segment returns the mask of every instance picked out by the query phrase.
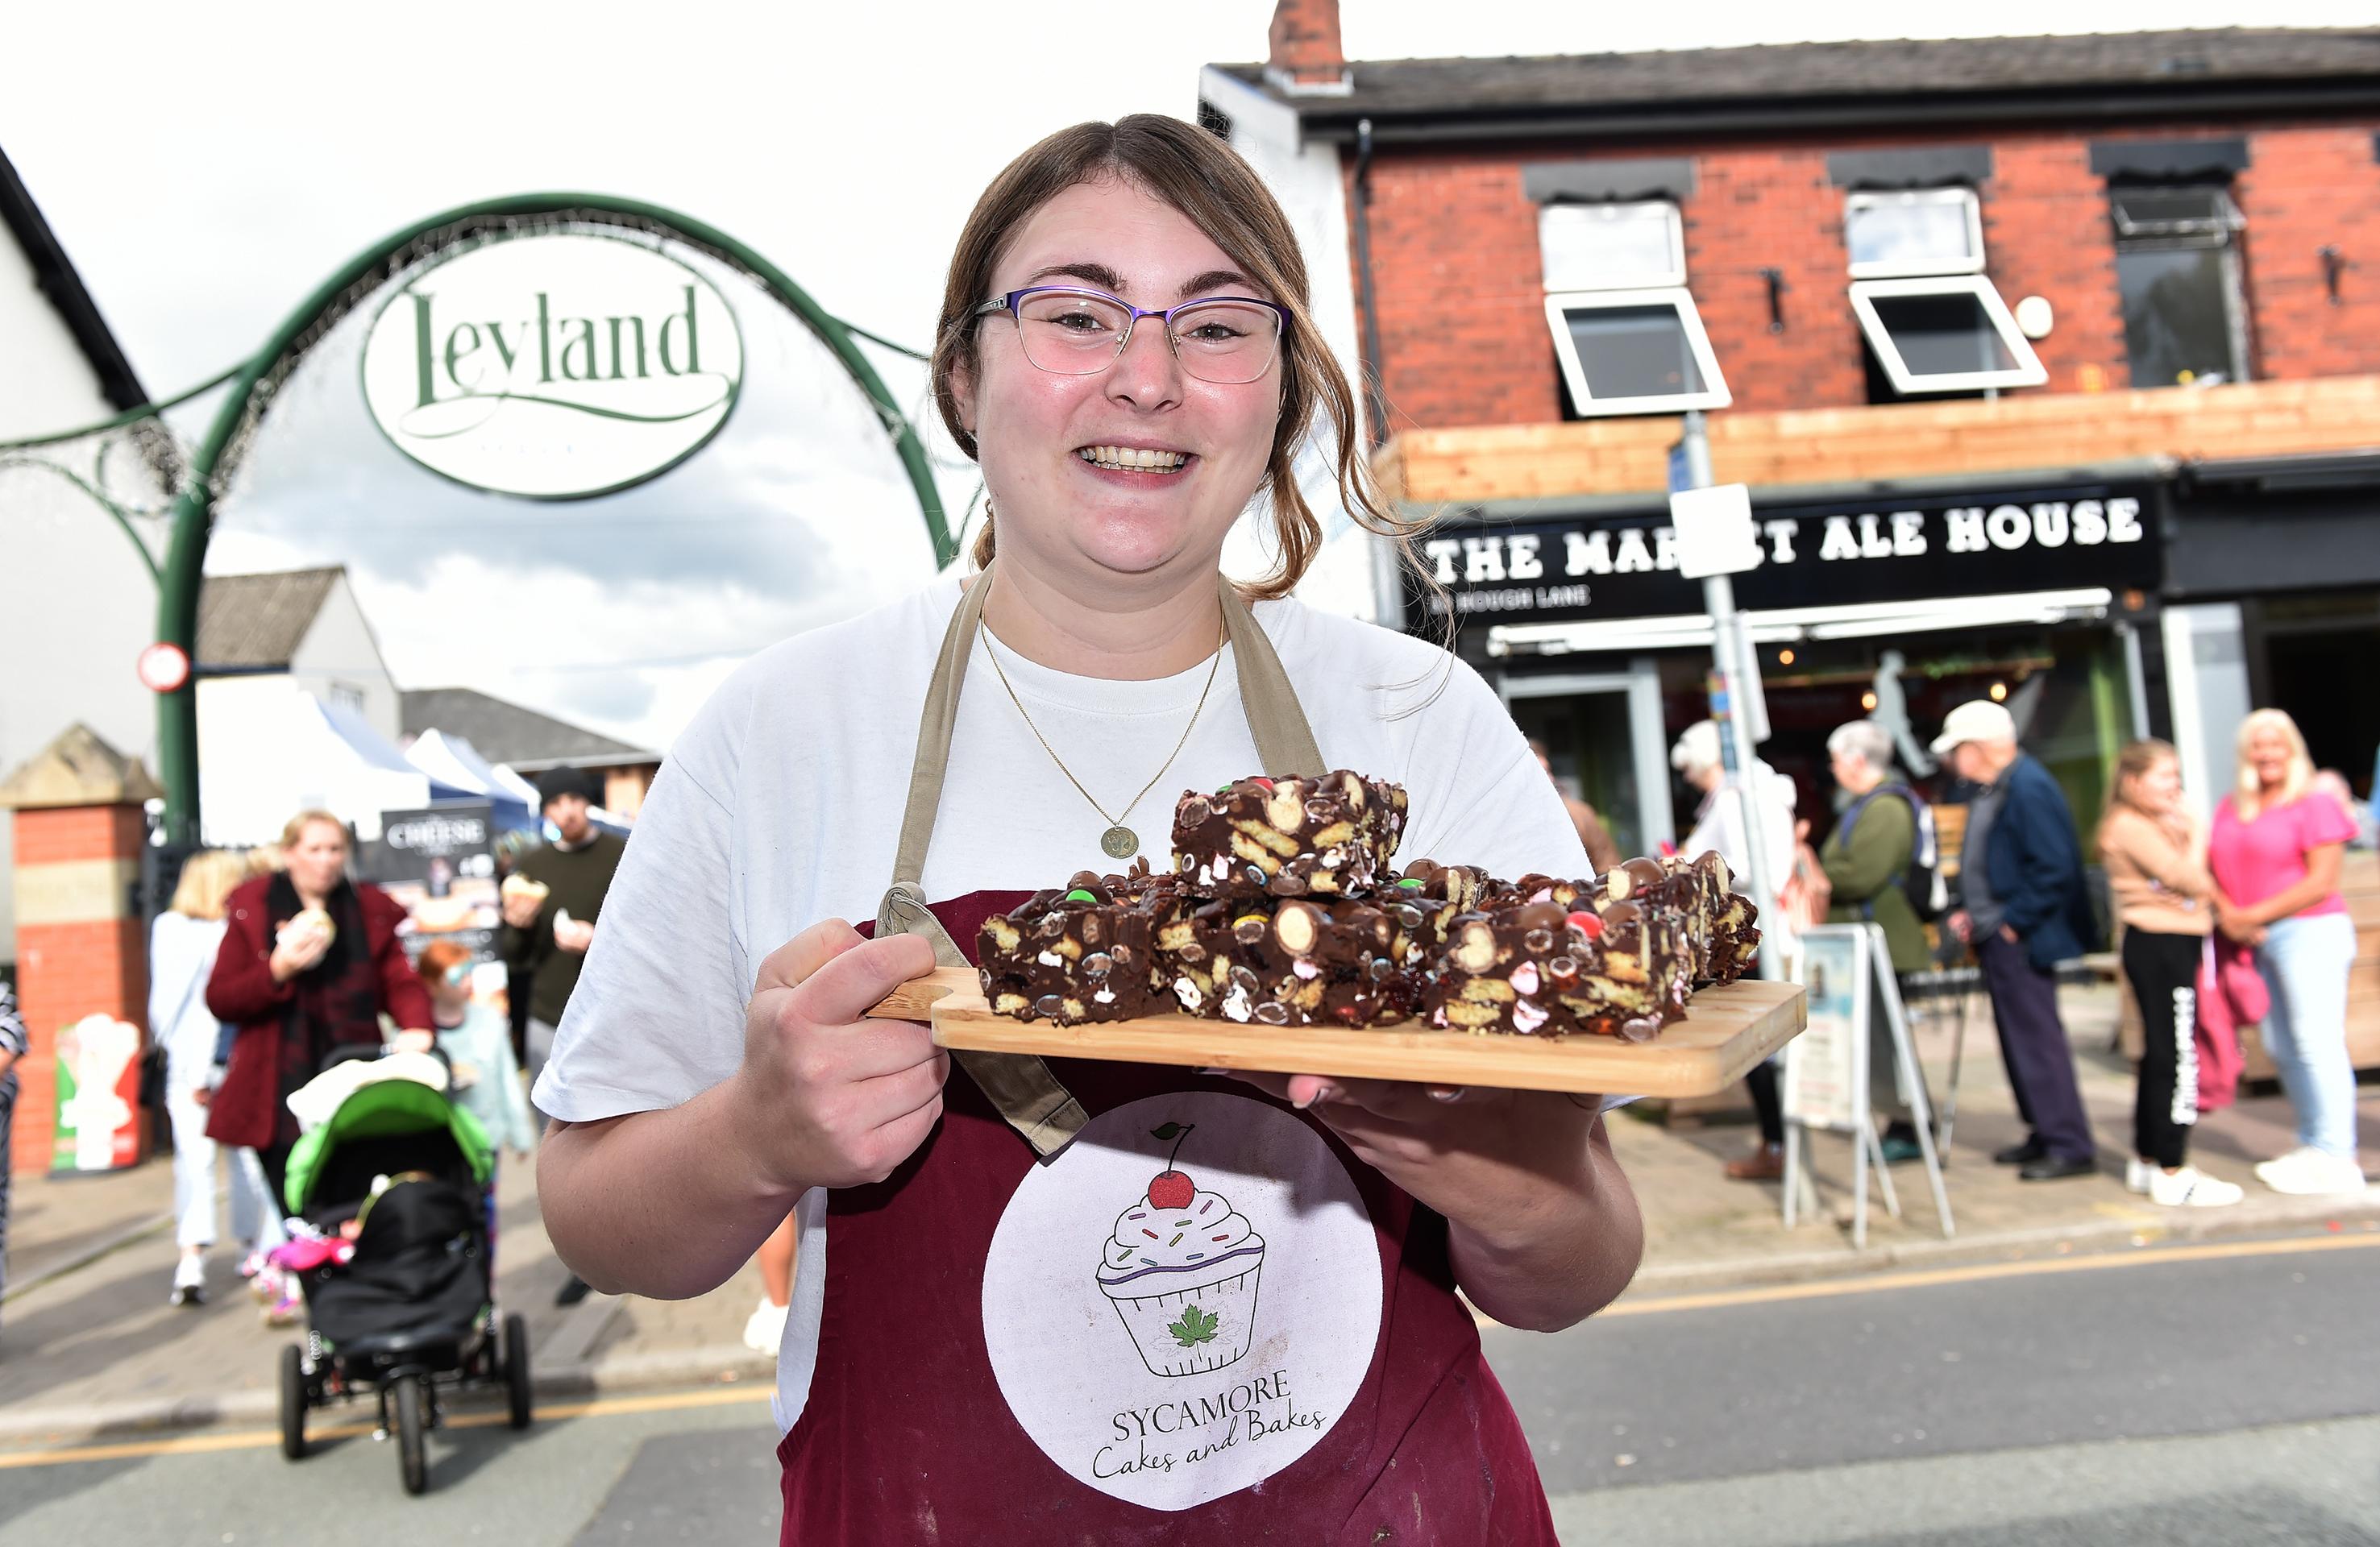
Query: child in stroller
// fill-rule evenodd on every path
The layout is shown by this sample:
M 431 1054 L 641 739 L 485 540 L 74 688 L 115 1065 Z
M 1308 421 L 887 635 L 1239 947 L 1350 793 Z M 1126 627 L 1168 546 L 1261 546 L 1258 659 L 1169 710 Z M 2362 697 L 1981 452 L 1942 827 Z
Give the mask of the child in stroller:
M 289 1157 L 285 1197 L 297 1228 L 281 1259 L 298 1274 L 307 1308 L 307 1341 L 284 1348 L 281 1390 L 282 1447 L 292 1459 L 304 1456 L 307 1409 L 370 1392 L 378 1402 L 380 1432 L 396 1437 L 406 1490 L 419 1494 L 428 1484 L 424 1434 L 438 1423 L 440 1389 L 501 1382 L 506 1387 L 513 1427 L 526 1428 L 531 1417 L 528 1338 L 520 1316 L 498 1318 L 490 1271 L 483 1194 L 493 1165 L 492 1146 L 476 1118 L 448 1097 L 448 1066 L 434 1054 L 407 1052 L 337 1060 L 289 1099 L 306 1130 Z

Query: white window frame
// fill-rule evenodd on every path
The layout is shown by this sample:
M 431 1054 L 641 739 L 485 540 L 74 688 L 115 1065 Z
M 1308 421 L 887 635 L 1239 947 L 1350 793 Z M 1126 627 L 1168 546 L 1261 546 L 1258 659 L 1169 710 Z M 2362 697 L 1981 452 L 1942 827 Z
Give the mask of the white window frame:
M 2192 183 L 2170 187 L 2119 184 L 2109 187 L 2110 215 L 2119 244 L 2143 248 L 2224 248 L 2232 246 L 2237 235 L 2245 229 L 2246 222 L 2228 188 Z M 2206 221 L 2161 221 L 2135 223 L 2125 214 L 2122 200 L 2129 192 L 2163 193 L 2207 193 L 2213 196 L 2213 212 Z
M 1692 409 L 1720 409 L 1731 405 L 1730 394 L 1690 291 L 1682 285 L 1652 288 L 1555 292 L 1546 296 L 1545 310 L 1562 374 L 1569 388 L 1574 410 L 1583 417 L 1683 412 Z M 1706 381 L 1706 391 L 1615 399 L 1594 398 L 1566 315 L 1578 309 L 1618 309 L 1645 306 L 1670 306 L 1679 316 L 1691 354 Z
M 2228 188 L 2196 185 L 2190 189 L 2214 194 L 2214 215 L 2206 222 L 2133 223 L 2125 216 L 2120 200 L 2127 188 L 2109 187 L 2111 223 L 2117 234 L 2115 251 L 2119 261 L 2129 253 L 2167 250 L 2213 250 L 2219 253 L 2224 290 L 2226 332 L 2233 369 L 2223 380 L 2231 383 L 2250 381 L 2248 326 L 2249 307 L 2241 274 L 2240 236 L 2248 223 Z
M 1990 279 L 1978 273 L 1854 282 L 1850 288 L 1850 299 L 1864 337 L 1897 393 L 1905 396 L 1982 390 L 2040 386 L 2046 382 L 2048 375 Z M 1912 375 L 1875 308 L 1876 298 L 1968 295 L 1978 302 L 2015 364 L 2011 369 L 1942 375 Z
M 1849 272 L 1853 280 L 1883 280 L 1983 272 L 1985 266 L 1985 245 L 1978 194 L 1969 187 L 1952 187 L 1890 192 L 1856 192 L 1846 199 L 1845 250 L 1848 256 L 1850 242 L 1849 224 L 1852 213 L 1868 208 L 1906 204 L 1961 204 L 1963 208 L 1971 256 L 1966 259 L 1928 259 L 1902 261 L 1850 261 Z
M 1539 234 L 1541 266 L 1548 293 L 1570 293 L 1611 289 L 1639 290 L 1655 287 L 1684 286 L 1687 279 L 1682 209 L 1673 199 L 1651 199 L 1591 204 L 1565 201 L 1546 204 L 1539 211 Z M 1646 208 L 1659 208 L 1667 214 L 1669 263 L 1664 272 L 1633 276 L 1615 284 L 1555 284 L 1546 248 L 1547 220 L 1558 211 L 1586 211 L 1605 219 L 1614 219 L 1621 211 L 1639 211 Z

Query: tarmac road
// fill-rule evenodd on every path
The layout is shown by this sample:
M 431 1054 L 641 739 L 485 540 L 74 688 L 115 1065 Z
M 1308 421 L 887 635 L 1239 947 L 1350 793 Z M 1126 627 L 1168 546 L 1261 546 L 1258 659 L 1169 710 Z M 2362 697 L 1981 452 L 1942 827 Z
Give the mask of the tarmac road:
M 1636 1301 L 1550 1340 L 1489 1328 L 1488 1349 L 1531 1433 L 1566 1541 L 1671 1547 L 2060 1547 L 2380 1543 L 2380 1233 L 2360 1232 L 2008 1263 L 1915 1275 Z M 393 1450 L 364 1433 L 335 1439 L 297 1466 L 283 1460 L 271 1434 L 243 1429 L 43 1454 L 0 1454 L 0 1547 L 56 1547 L 57 1542 L 325 1544 L 390 1540 L 552 1544 L 774 1541 L 775 1473 L 764 1391 L 730 1386 L 548 1407 L 525 1435 L 476 1417 L 433 1438 L 431 1493 L 405 1499 Z

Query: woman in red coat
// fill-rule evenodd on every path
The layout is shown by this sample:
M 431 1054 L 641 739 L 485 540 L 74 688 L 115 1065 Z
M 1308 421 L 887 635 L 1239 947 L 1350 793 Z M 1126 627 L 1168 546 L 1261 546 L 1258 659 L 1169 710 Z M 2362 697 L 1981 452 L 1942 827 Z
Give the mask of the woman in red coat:
M 207 1135 L 220 1142 L 255 1149 L 262 1164 L 276 1207 L 282 1207 L 285 1167 L 299 1130 L 285 1098 L 319 1072 L 332 1049 L 351 1044 L 377 1048 L 384 1042 L 380 1018 L 385 1012 L 401 1029 L 396 1045 L 423 1051 L 433 1044 L 430 999 L 396 937 L 403 910 L 380 888 L 346 878 L 347 833 L 337 816 L 311 809 L 291 818 L 283 834 L 281 871 L 243 884 L 226 899 L 227 930 L 205 995 L 211 1011 L 238 1028 L 223 1083 L 210 1104 Z

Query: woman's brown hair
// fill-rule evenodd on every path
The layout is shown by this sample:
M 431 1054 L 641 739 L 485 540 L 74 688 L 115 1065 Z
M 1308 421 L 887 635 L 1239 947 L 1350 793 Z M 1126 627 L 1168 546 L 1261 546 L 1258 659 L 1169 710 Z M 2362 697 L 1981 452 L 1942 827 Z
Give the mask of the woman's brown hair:
M 1413 571 L 1412 525 L 1397 517 L 1378 492 L 1359 445 L 1354 393 L 1311 317 L 1309 278 L 1293 227 L 1270 191 L 1239 154 L 1205 128 L 1168 116 L 1142 113 L 1110 123 L 1087 122 L 1052 134 L 1011 163 L 985 190 L 963 229 L 951 261 L 935 340 L 932 372 L 937 410 L 960 448 L 973 458 L 976 441 L 963 424 L 954 382 L 978 372 L 976 308 L 992 293 L 993 272 L 1010 238 L 1046 203 L 1070 187 L 1108 177 L 1122 177 L 1173 208 L 1205 234 L 1289 314 L 1281 344 L 1282 398 L 1265 482 L 1281 557 L 1272 573 L 1242 589 L 1253 600 L 1288 596 L 1321 547 L 1322 526 L 1297 487 L 1293 461 L 1318 412 L 1330 423 L 1341 503 L 1357 524 L 1397 543 Z M 989 512 L 970 557 L 978 569 L 993 557 L 997 539 Z
M 2178 752 L 2171 743 L 2158 738 L 2144 738 L 2128 743 L 2119 750 L 2109 782 L 2100 827 L 2100 844 L 2104 846 L 2107 822 L 2120 807 L 2148 815 L 2130 798 L 2129 792 L 2134 781 L 2163 760 L 2178 760 Z
M 338 829 L 343 844 L 353 847 L 346 823 L 333 812 L 321 808 L 309 808 L 295 814 L 285 824 L 281 836 L 280 846 L 285 851 L 295 847 L 301 841 L 307 829 L 316 824 L 324 824 Z

